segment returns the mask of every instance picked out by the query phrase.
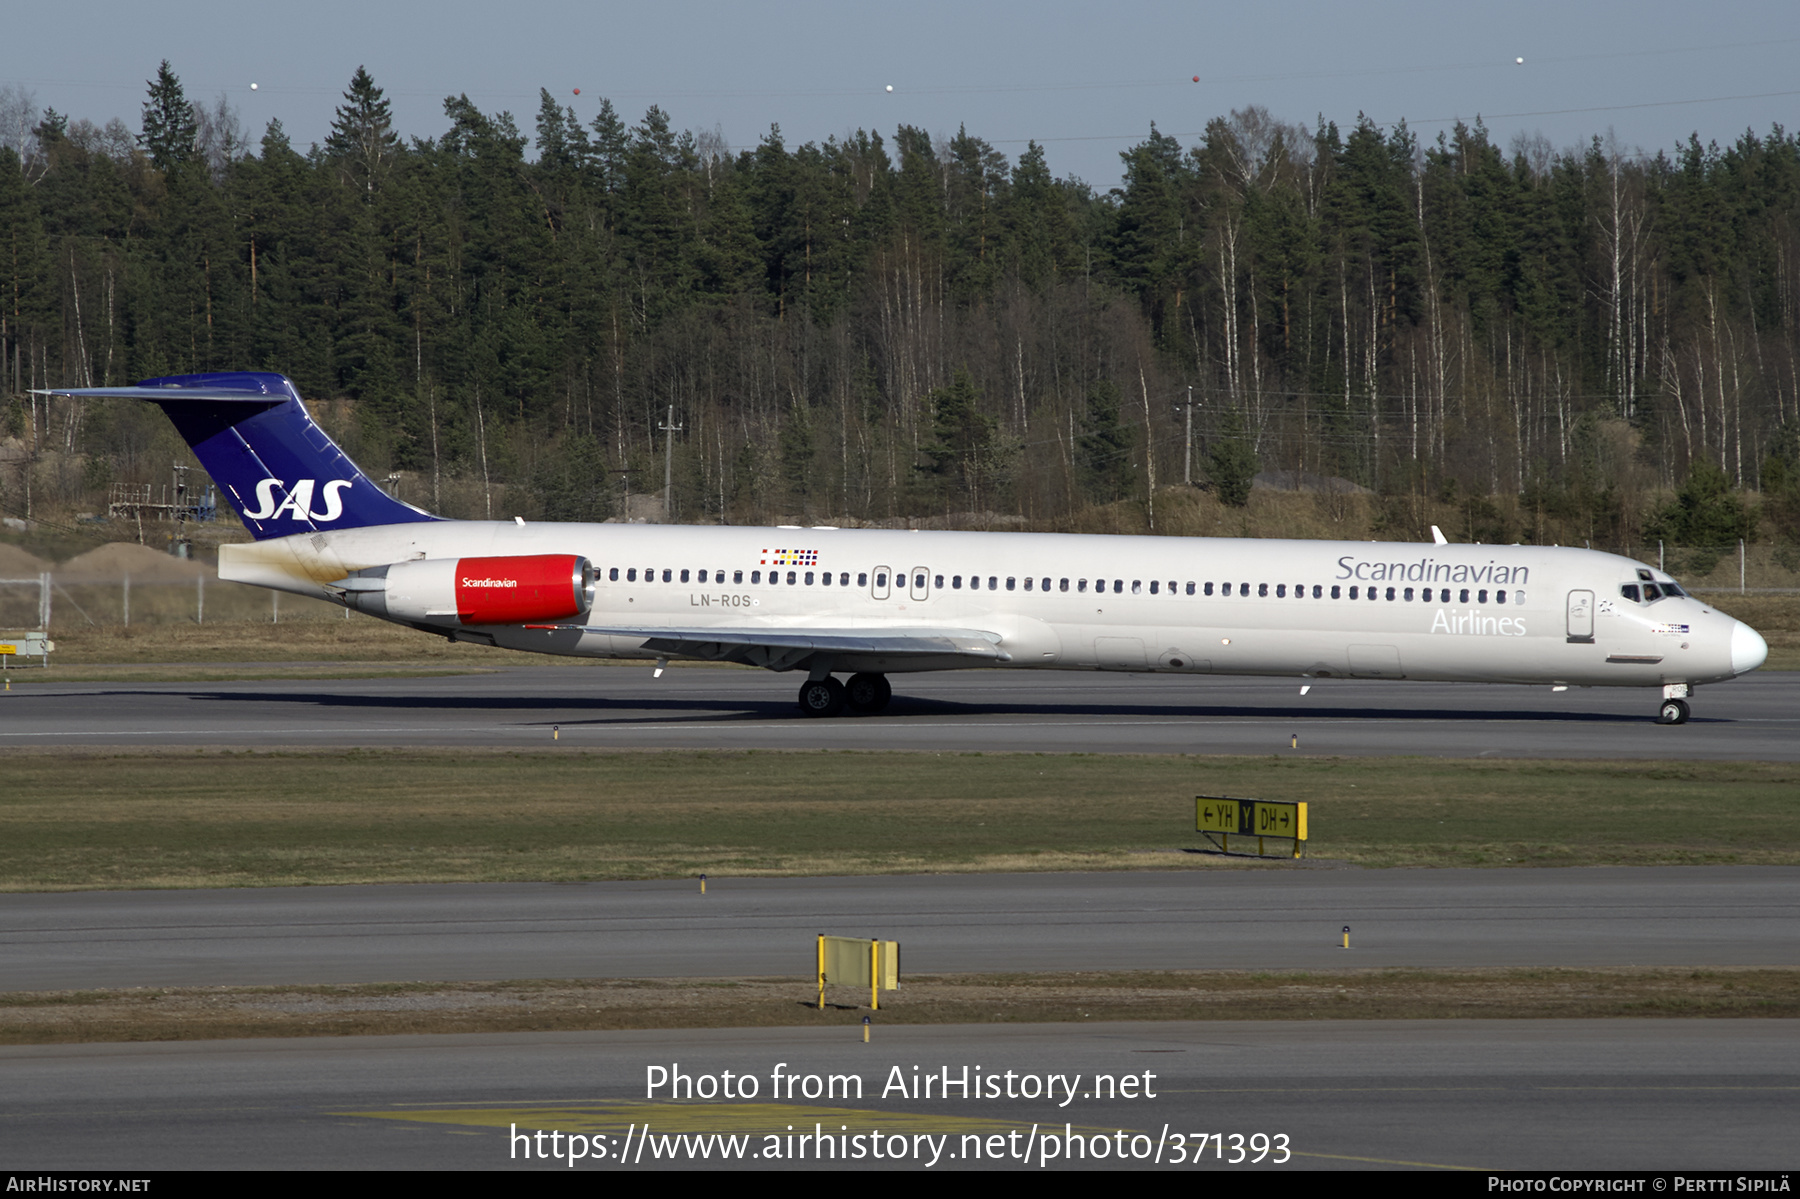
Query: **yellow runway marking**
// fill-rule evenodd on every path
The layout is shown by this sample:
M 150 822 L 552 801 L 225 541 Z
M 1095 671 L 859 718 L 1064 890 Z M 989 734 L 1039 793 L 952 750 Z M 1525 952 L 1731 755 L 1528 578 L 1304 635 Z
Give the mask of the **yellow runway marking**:
M 1295 1150 L 1292 1155 L 1297 1158 L 1314 1158 L 1327 1160 L 1346 1161 L 1395 1166 L 1403 1166 L 1432 1169 L 1478 1172 L 1483 1172 L 1485 1168 L 1479 1167 L 1425 1162 L 1344 1155 L 1300 1152 Z
M 633 1126 L 657 1133 L 732 1133 L 785 1134 L 791 1124 L 794 1132 L 812 1132 L 816 1123 L 829 1132 L 862 1132 L 1007 1133 L 1030 1126 L 1017 1121 L 792 1104 L 693 1104 L 622 1101 L 608 1103 L 484 1108 L 443 1108 L 387 1111 L 335 1112 L 331 1115 L 510 1129 L 514 1127 L 569 1133 L 624 1133 Z M 1083 1135 L 1111 1134 L 1115 1128 L 1078 1128 Z

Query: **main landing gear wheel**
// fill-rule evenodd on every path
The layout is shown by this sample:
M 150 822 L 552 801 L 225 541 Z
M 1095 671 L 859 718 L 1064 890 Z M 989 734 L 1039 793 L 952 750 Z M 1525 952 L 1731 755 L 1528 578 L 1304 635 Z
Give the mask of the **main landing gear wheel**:
M 891 687 L 884 675 L 876 673 L 860 673 L 851 677 L 845 687 L 846 700 L 852 710 L 859 713 L 873 714 L 884 710 L 892 696 Z
M 1663 702 L 1658 717 L 1658 724 L 1677 725 L 1686 723 L 1690 717 L 1690 707 L 1686 701 L 1679 699 L 1668 699 Z
M 828 676 L 820 680 L 809 680 L 802 685 L 799 692 L 799 704 L 804 714 L 815 717 L 828 717 L 840 714 L 845 704 L 845 687 L 835 679 Z

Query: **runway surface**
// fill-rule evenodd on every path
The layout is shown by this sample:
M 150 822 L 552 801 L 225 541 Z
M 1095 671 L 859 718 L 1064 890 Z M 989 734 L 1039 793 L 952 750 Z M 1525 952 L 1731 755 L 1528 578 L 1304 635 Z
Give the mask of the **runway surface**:
M 1034 1168 L 1054 1144 L 1051 1168 L 1121 1168 L 1177 1165 L 1209 1133 L 1200 1168 L 1223 1168 L 1259 1134 L 1284 1137 L 1290 1161 L 1263 1169 L 1390 1168 L 1684 1170 L 1789 1169 L 1800 1110 L 1800 1041 L 1784 1021 L 1548 1021 L 1256 1022 L 878 1027 L 869 1046 L 847 1028 L 402 1037 L 0 1048 L 0 1120 L 8 1169 L 491 1169 L 523 1166 L 515 1124 L 532 1154 L 536 1129 L 580 1132 L 591 1155 L 573 1169 L 614 1170 L 633 1143 L 638 1153 L 627 1169 L 791 1167 L 767 1154 L 820 1150 L 787 1139 L 787 1128 L 865 1134 L 856 1168 Z M 1076 1075 L 1073 1099 L 913 1097 L 912 1076 L 946 1068 L 1014 1080 Z M 648 1067 L 676 1064 L 689 1075 L 752 1075 L 759 1089 L 752 1101 L 646 1102 Z M 781 1075 L 860 1078 L 862 1097 L 811 1102 L 773 1092 L 779 1064 Z M 718 1132 L 747 1137 L 736 1154 L 707 1139 L 708 1160 L 661 1137 Z M 1136 1098 L 1094 1098 L 1095 1075 L 1135 1078 Z M 1081 1138 L 1085 1159 L 1068 1163 L 1067 1123 Z M 866 1156 L 872 1129 L 885 1134 L 881 1161 Z M 881 1094 L 897 1066 L 909 1092 Z M 566 1162 L 529 1163 L 568 1173 Z
M 1657 691 L 1636 689 L 1571 689 L 1334 680 L 1316 683 L 1303 698 L 1297 681 L 1196 676 L 975 671 L 893 677 L 896 697 L 884 716 L 807 719 L 797 712 L 798 677 L 739 670 L 679 668 L 653 680 L 649 666 L 541 667 L 496 657 L 497 674 L 405 679 L 293 680 L 190 684 L 31 684 L 0 697 L 0 747 L 80 745 L 133 746 L 522 746 L 555 744 L 579 748 L 750 748 L 1205 753 L 1288 752 L 1293 735 L 1307 754 L 1800 761 L 1800 672 L 1763 672 L 1696 692 L 1693 721 L 1683 726 L 1656 726 Z
M 1397 967 L 1789 966 L 1800 960 L 1800 867 L 1704 867 L 1366 871 L 1285 867 L 1255 871 L 715 880 L 704 897 L 688 882 L 372 886 L 0 895 L 0 990 L 536 978 L 809 976 L 816 933 L 900 940 L 908 973 L 1239 968 L 1306 969 Z M 1351 951 L 1340 948 L 1344 925 L 1352 926 Z

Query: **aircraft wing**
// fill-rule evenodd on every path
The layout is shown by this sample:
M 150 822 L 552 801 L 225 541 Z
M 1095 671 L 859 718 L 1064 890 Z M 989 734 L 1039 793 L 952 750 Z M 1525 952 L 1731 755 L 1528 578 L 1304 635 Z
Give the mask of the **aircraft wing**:
M 1000 634 L 979 630 L 924 628 L 833 629 L 829 628 L 699 628 L 622 626 L 555 625 L 526 627 L 565 629 L 625 638 L 643 638 L 642 648 L 655 653 L 743 663 L 777 670 L 790 669 L 818 654 L 864 657 L 961 657 L 976 662 L 1009 662 L 1012 656 L 999 648 Z

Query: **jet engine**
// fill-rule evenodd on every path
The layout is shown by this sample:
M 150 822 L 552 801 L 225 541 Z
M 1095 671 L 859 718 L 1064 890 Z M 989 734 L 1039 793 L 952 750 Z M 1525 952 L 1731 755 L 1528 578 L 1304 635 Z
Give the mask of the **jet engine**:
M 360 570 L 333 584 L 347 605 L 369 614 L 396 620 L 437 624 L 484 625 L 558 621 L 587 614 L 594 599 L 595 571 L 586 557 L 567 554 L 418 560 Z

